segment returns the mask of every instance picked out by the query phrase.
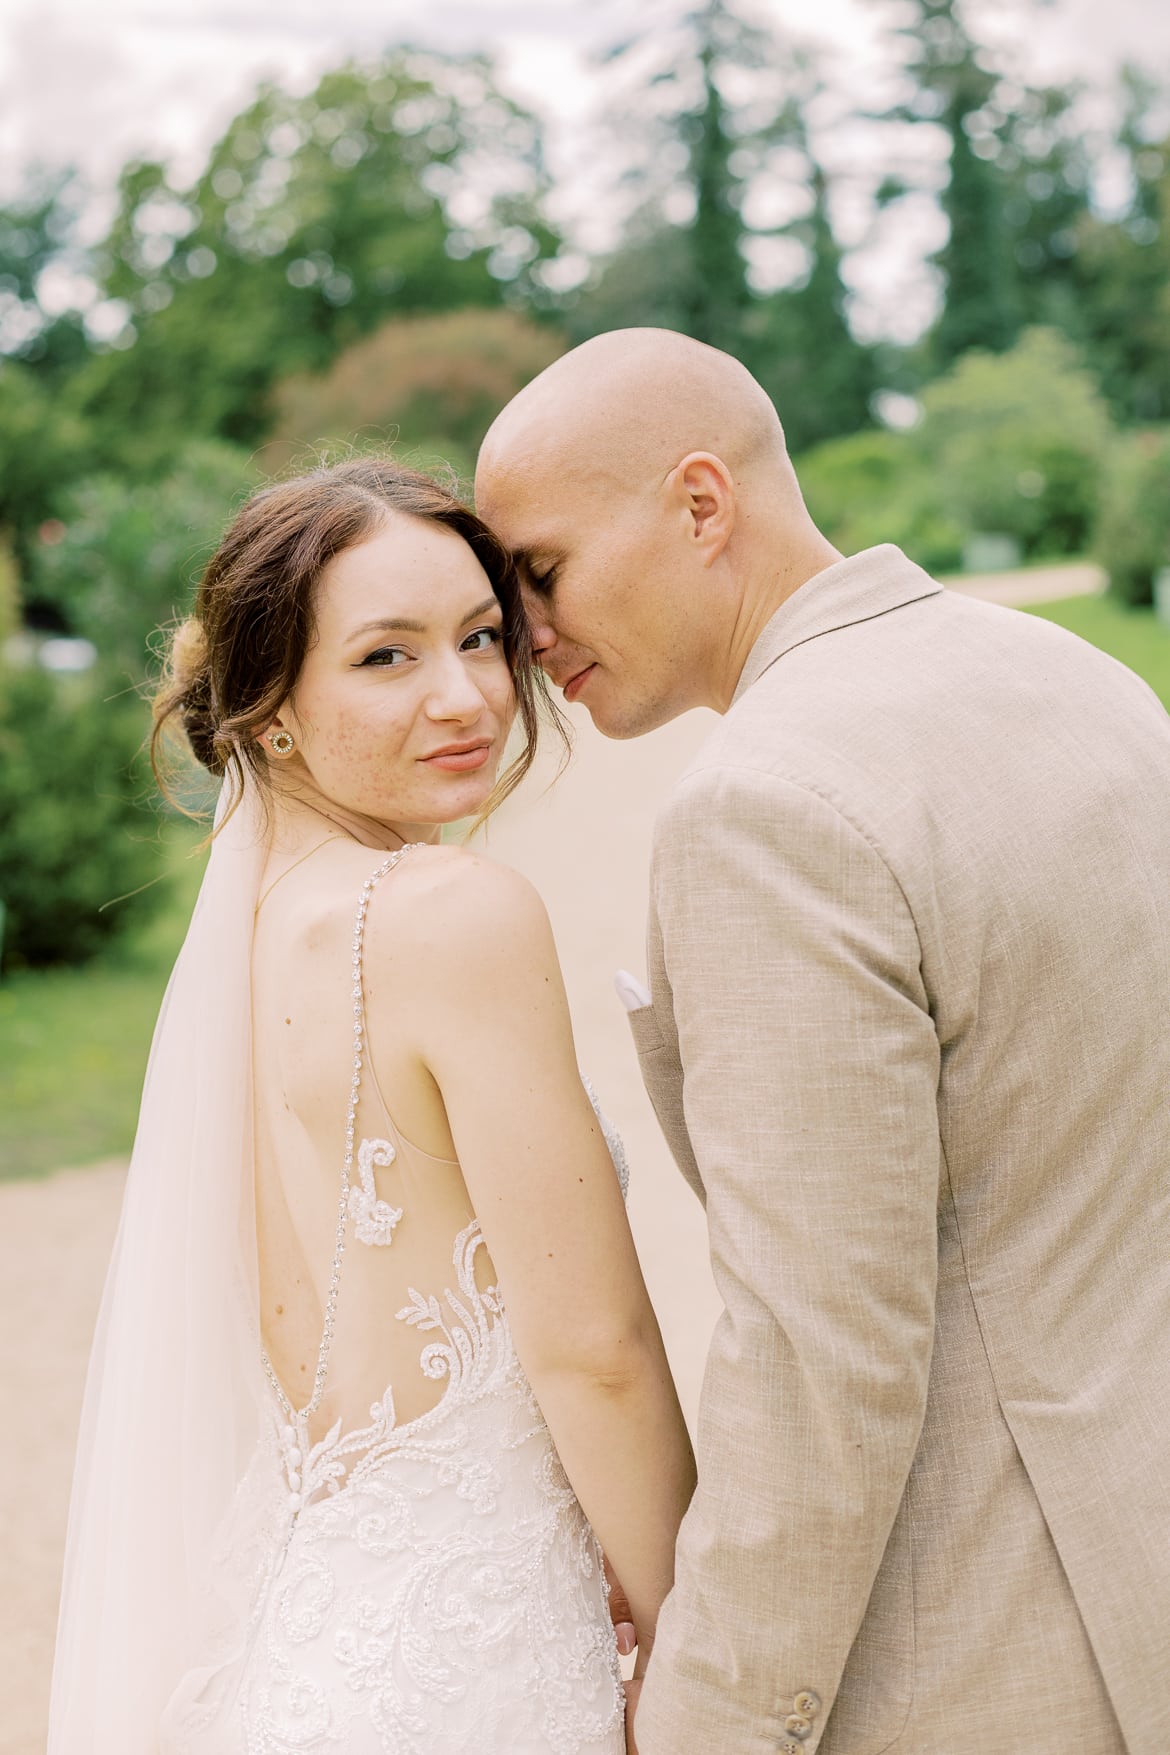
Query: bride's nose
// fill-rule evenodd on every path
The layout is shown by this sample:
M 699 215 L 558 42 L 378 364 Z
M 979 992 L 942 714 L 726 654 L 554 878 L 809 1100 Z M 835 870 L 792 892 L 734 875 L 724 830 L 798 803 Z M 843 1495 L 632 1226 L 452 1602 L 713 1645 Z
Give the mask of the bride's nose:
M 479 718 L 485 710 L 486 699 L 478 680 L 465 660 L 455 653 L 444 657 L 433 676 L 426 701 L 426 709 L 429 717 L 436 720 L 453 720 L 470 723 Z

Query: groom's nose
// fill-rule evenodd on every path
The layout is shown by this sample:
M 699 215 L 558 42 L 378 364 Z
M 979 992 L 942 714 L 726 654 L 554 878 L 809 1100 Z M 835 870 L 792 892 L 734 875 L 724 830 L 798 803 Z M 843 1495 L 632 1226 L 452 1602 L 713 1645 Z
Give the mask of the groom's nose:
M 557 637 L 556 631 L 552 624 L 546 601 L 528 587 L 522 587 L 522 600 L 530 631 L 534 651 L 538 659 L 555 645 Z

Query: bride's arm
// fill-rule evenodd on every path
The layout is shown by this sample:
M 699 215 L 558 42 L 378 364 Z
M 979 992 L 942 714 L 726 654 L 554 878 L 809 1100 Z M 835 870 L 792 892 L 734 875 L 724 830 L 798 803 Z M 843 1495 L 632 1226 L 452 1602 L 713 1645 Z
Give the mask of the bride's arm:
M 655 1316 L 644 1285 L 614 1168 L 578 1072 L 567 1002 L 547 914 L 534 889 L 515 872 L 466 855 L 444 862 L 412 916 L 412 961 L 417 957 L 418 983 L 412 996 L 420 1057 L 440 1090 L 459 1160 L 497 1272 L 518 1354 L 552 1432 L 566 1473 L 630 1601 L 639 1637 L 650 1644 L 661 1604 L 672 1583 L 675 1537 L 696 1481 L 692 1453 Z

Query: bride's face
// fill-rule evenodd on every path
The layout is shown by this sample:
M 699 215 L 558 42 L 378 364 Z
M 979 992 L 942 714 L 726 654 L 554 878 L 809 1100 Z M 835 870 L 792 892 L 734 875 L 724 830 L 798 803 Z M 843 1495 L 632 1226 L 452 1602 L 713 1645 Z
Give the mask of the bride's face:
M 474 553 L 457 534 L 432 522 L 388 511 L 383 525 L 369 538 L 337 555 L 321 572 L 316 601 L 316 632 L 295 689 L 274 723 L 294 736 L 297 753 L 283 765 L 290 770 L 302 761 L 317 791 L 342 808 L 387 823 L 436 825 L 476 813 L 490 795 L 515 711 L 515 696 L 503 646 L 503 612 Z

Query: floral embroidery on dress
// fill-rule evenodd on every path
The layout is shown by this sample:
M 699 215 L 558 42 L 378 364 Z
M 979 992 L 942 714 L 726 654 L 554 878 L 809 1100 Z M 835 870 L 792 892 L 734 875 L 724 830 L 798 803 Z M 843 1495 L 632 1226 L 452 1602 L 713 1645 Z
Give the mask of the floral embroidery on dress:
M 351 1188 L 348 1195 L 347 1209 L 349 1217 L 354 1220 L 356 1241 L 373 1246 L 390 1246 L 394 1229 L 403 1216 L 403 1210 L 376 1196 L 374 1167 L 388 1167 L 396 1157 L 395 1147 L 388 1141 L 380 1139 L 363 1139 L 358 1147 L 357 1160 L 360 1186 Z
M 598 1547 L 566 1477 L 514 1349 L 497 1288 L 478 1289 L 473 1269 L 483 1238 L 475 1221 L 457 1237 L 454 1253 L 456 1284 L 439 1298 L 414 1289 L 399 1318 L 427 1337 L 419 1363 L 427 1377 L 448 1380 L 437 1406 L 399 1427 L 390 1390 L 372 1407 L 369 1425 L 344 1434 L 339 1423 L 311 1447 L 305 1429 L 284 1425 L 279 1436 L 286 1471 L 299 1476 L 283 1548 L 265 1588 L 237 1707 L 239 1746 L 250 1755 L 320 1755 L 340 1749 L 355 1755 L 619 1755 L 624 1746 L 622 1690 Z

